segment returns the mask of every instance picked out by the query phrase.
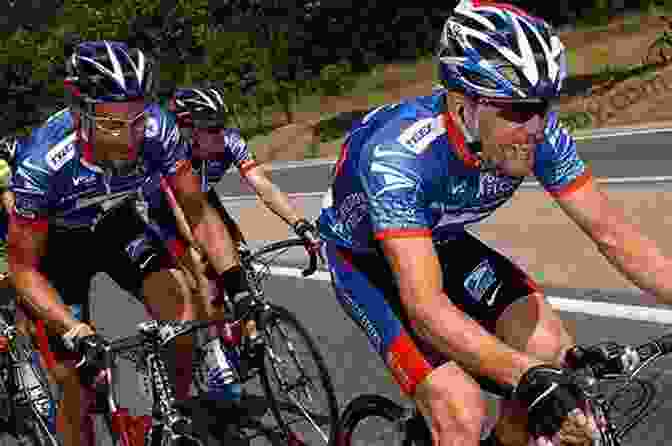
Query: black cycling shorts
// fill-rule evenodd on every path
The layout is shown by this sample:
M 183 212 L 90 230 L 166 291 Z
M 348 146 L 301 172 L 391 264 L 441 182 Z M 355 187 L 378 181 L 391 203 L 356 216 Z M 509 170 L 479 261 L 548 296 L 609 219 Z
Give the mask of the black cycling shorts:
M 93 231 L 89 229 L 63 229 L 50 225 L 48 236 L 46 253 L 41 261 L 40 268 L 52 285 L 58 292 L 65 304 L 71 307 L 74 317 L 84 322 L 89 322 L 91 317 L 89 303 L 91 281 L 96 274 L 102 272 L 107 273 L 120 287 L 140 300 L 142 299 L 142 285 L 146 275 L 174 265 L 161 238 L 154 225 L 146 223 L 138 214 L 133 203 L 129 201 L 108 211 L 95 227 Z M 50 339 L 54 352 L 64 351 L 60 339 Z
M 406 394 L 412 395 L 416 387 L 433 369 L 450 360 L 436 350 L 414 333 L 406 311 L 400 299 L 398 287 L 388 263 L 382 253 L 356 254 L 329 241 L 326 246 L 329 267 L 337 299 L 346 312 L 364 331 L 373 347 L 383 359 Z M 469 233 L 465 232 L 455 239 L 436 246 L 437 253 L 442 267 L 444 289 L 451 302 L 494 335 L 497 320 L 505 309 L 514 302 L 537 291 L 538 287 L 526 274 L 506 257 L 487 246 Z M 489 381 L 480 379 L 481 386 L 498 394 L 500 389 L 492 388 Z

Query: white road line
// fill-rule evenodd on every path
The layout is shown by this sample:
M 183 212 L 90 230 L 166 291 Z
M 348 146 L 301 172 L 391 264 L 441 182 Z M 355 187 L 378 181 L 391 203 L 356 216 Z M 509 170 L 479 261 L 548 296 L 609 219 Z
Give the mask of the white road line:
M 672 182 L 672 176 L 651 176 L 649 177 L 619 177 L 615 178 L 607 177 L 598 177 L 596 181 L 600 184 L 629 184 L 660 183 Z M 257 196 L 253 193 L 248 195 L 228 196 L 220 195 L 221 201 L 256 200 Z M 288 193 L 287 195 L 293 198 L 299 198 L 322 197 L 326 191 L 320 192 L 306 192 Z M 536 181 L 526 181 L 521 184 L 521 186 L 526 188 L 533 187 L 537 188 L 542 186 Z
M 657 133 L 672 132 L 672 128 L 642 128 L 638 129 L 634 128 L 630 129 L 607 128 L 605 129 L 595 129 L 591 132 L 586 134 L 581 134 L 574 136 L 574 140 L 581 140 L 600 139 L 614 137 L 636 135 Z M 267 164 L 267 169 L 272 171 L 324 165 L 331 165 L 335 163 L 335 160 L 321 158 L 309 160 L 280 162 L 274 162 Z
M 662 324 L 672 324 L 672 310 L 669 310 L 637 305 L 626 305 L 604 302 L 572 299 L 563 297 L 553 296 L 547 296 L 549 303 L 560 311 L 572 313 L 579 313 L 597 316 L 624 319 Z M 300 269 L 277 266 L 272 266 L 270 269 L 272 274 L 282 276 L 298 278 L 303 278 Z M 331 280 L 329 272 L 324 271 L 318 271 L 305 279 L 311 280 L 328 281 Z
M 658 133 L 665 132 L 672 132 L 672 128 L 653 128 L 649 129 L 639 129 L 617 130 L 607 132 L 603 133 L 594 133 L 586 135 L 578 136 L 574 136 L 574 140 L 581 140 L 596 139 L 613 137 L 622 136 L 626 136 L 644 134 Z

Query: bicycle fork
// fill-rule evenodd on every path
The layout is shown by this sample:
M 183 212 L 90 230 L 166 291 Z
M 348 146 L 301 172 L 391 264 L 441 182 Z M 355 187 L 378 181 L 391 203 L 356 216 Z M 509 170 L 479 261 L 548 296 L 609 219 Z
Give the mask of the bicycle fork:
M 110 414 L 112 432 L 116 435 L 123 446 L 142 446 L 146 445 L 159 446 L 169 446 L 184 438 L 195 446 L 205 446 L 194 434 L 191 419 L 180 414 L 175 405 L 174 389 L 171 385 L 165 362 L 158 353 L 158 349 L 154 348 L 144 359 L 152 389 L 153 401 L 152 416 L 135 417 L 130 415 L 128 409 L 118 407 L 111 384 L 113 381 L 111 364 L 108 363 L 105 369 L 105 380 L 108 407 Z M 151 333 L 153 327 L 147 327 L 150 335 L 158 335 L 158 333 Z M 169 442 L 163 441 L 167 435 Z

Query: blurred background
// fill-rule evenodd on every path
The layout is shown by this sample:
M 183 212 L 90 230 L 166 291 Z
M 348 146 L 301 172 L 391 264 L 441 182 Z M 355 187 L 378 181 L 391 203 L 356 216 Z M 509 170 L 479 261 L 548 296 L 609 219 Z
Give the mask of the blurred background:
M 349 0 L 230 0 L 208 1 L 117 0 L 113 2 L 96 0 L 0 0 L 0 134 L 10 132 L 39 122 L 62 105 L 63 56 L 68 45 L 81 39 L 117 39 L 133 41 L 154 54 L 158 60 L 157 75 L 161 81 L 156 94 L 163 95 L 174 85 L 210 80 L 226 88 L 235 113 L 235 123 L 249 137 L 266 133 L 277 127 L 294 122 L 301 109 L 296 106 L 308 97 L 339 96 L 351 91 L 364 74 L 370 73 L 384 64 L 431 59 L 442 23 L 457 2 L 415 1 L 403 7 L 395 2 L 376 0 L 357 2 Z M 510 2 L 544 18 L 562 31 L 607 26 L 614 18 L 652 16 L 667 17 L 672 1 L 585 0 L 557 2 L 531 0 Z M 330 128 L 322 128 L 329 138 Z

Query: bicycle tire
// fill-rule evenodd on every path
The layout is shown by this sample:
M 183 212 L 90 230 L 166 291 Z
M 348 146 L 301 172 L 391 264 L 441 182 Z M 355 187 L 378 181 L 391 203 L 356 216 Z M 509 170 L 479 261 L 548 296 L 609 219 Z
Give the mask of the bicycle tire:
M 338 435 L 335 446 L 355 446 L 352 440 L 353 435 L 359 424 L 368 418 L 373 417 L 381 418 L 393 424 L 401 422 L 407 413 L 406 409 L 395 402 L 383 396 L 372 394 L 364 394 L 358 396 L 349 402 L 342 414 L 337 427 Z M 413 444 L 420 446 L 431 446 L 431 436 L 423 418 L 416 412 L 415 416 L 405 422 L 402 444 L 406 446 Z
M 270 304 L 272 315 L 266 323 L 263 329 L 268 340 L 268 330 L 274 321 L 281 320 L 285 323 L 289 323 L 292 327 L 301 337 L 308 348 L 311 358 L 317 367 L 321 387 L 326 395 L 330 431 L 325 444 L 334 445 L 339 416 L 339 409 L 332 382 L 322 355 L 308 331 L 291 311 L 279 305 Z M 271 411 L 279 426 L 289 441 L 299 440 L 301 436 L 294 432 L 286 421 L 282 414 L 281 403 L 273 390 L 272 380 L 275 379 L 276 387 L 279 382 L 277 378 L 275 369 L 270 367 L 265 353 L 259 374 L 261 382 L 265 393 L 269 399 Z

